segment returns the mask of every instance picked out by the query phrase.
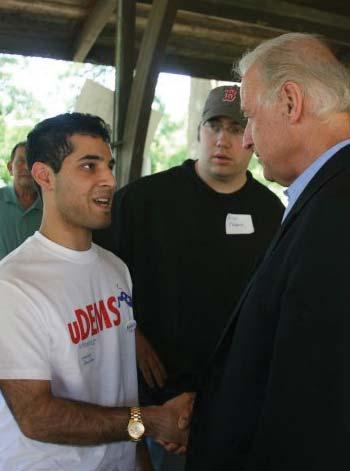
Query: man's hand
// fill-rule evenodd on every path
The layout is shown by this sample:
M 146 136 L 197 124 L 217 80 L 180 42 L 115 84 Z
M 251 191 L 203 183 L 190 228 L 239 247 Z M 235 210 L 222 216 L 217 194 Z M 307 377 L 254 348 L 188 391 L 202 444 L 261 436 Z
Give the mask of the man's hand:
M 175 443 L 179 446 L 184 446 L 187 444 L 188 436 L 188 430 L 180 430 L 178 427 L 179 413 L 175 408 L 165 404 L 161 406 L 149 406 L 141 409 L 143 420 L 145 426 L 146 434 L 162 444 L 163 442 L 170 443 Z
M 185 431 L 188 436 L 188 431 L 191 421 L 192 417 L 193 405 L 195 397 L 195 393 L 184 393 L 168 401 L 162 406 L 165 407 L 172 408 L 177 416 L 177 426 L 180 431 Z M 182 444 L 163 440 L 158 440 L 159 443 L 164 446 L 167 451 L 178 454 L 184 454 L 186 451 L 187 440 L 186 444 Z
M 138 365 L 146 382 L 149 387 L 154 388 L 156 384 L 159 387 L 163 387 L 167 375 L 164 367 L 157 354 L 149 342 L 142 333 L 139 328 L 136 328 L 136 352 Z
M 192 417 L 193 405 L 195 398 L 196 394 L 193 392 L 185 392 L 171 399 L 164 404 L 164 407 L 169 407 L 175 410 L 178 416 L 178 429 L 183 430 L 189 428 Z

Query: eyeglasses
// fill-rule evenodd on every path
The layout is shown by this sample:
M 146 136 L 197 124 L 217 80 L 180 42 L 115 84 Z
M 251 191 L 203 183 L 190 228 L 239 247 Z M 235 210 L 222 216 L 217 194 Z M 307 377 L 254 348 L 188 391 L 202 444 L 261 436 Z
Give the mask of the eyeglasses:
M 220 121 L 210 120 L 211 121 L 206 121 L 203 125 L 209 132 L 209 133 L 213 135 L 217 135 L 222 132 L 225 131 L 232 136 L 239 134 L 243 134 L 244 130 L 244 129 L 241 125 L 237 124 L 233 124 L 228 126 L 224 126 Z

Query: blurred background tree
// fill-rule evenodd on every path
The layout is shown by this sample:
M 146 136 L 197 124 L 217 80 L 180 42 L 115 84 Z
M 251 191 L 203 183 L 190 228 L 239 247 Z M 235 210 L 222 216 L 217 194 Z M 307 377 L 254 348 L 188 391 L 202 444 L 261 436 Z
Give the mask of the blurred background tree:
M 0 185 L 7 184 L 12 180 L 7 169 L 7 164 L 12 148 L 17 142 L 25 140 L 28 133 L 37 122 L 50 116 L 48 104 L 60 100 L 65 111 L 73 111 L 75 100 L 79 93 L 86 78 L 97 79 L 101 82 L 110 80 L 114 70 L 110 67 L 96 66 L 89 64 L 72 63 L 59 61 L 61 66 L 57 76 L 43 102 L 39 101 L 32 92 L 23 85 L 16 82 L 16 77 L 21 74 L 29 79 L 28 74 L 29 66 L 33 62 L 33 58 L 5 55 L 0 55 Z M 62 87 L 63 82 L 65 93 Z
M 176 121 L 171 118 L 170 114 L 166 112 L 164 104 L 159 97 L 156 96 L 152 106 L 163 114 L 150 147 L 151 168 L 151 172 L 154 173 L 162 171 L 174 166 L 179 165 L 188 158 L 187 151 L 187 147 L 183 140 L 182 134 L 185 126 L 184 119 L 180 121 Z
M 9 159 L 11 150 L 16 143 L 25 139 L 27 134 L 34 124 L 44 113 L 44 109 L 40 103 L 36 100 L 30 92 L 15 85 L 13 78 L 13 72 L 14 68 L 21 68 L 25 74 L 25 69 L 28 59 L 5 56 L 0 56 L 0 179 L 5 183 L 10 182 L 10 176 L 7 169 L 7 163 Z
M 253 154 L 248 168 L 251 172 L 253 174 L 254 178 L 258 180 L 258 181 L 266 186 L 276 194 L 277 194 L 284 204 L 287 202 L 286 197 L 284 194 L 284 188 L 278 184 L 274 182 L 267 181 L 264 177 L 263 172 L 263 168 L 261 164 L 257 158 L 255 154 Z
M 27 134 L 38 121 L 59 113 L 73 111 L 76 99 L 79 95 L 86 79 L 94 80 L 111 89 L 114 87 L 114 69 L 110 67 L 26 57 L 0 54 L 0 186 L 10 182 L 11 178 L 6 169 L 11 150 L 16 143 L 26 139 Z M 180 164 L 188 158 L 196 158 L 197 154 L 193 145 L 196 140 L 197 124 L 200 120 L 202 104 L 208 94 L 208 84 L 204 84 L 204 95 L 198 97 L 198 106 L 197 115 L 189 115 L 190 81 L 188 77 L 174 76 L 162 73 L 159 78 L 153 108 L 161 112 L 162 116 L 150 148 L 151 172 L 155 173 Z M 249 168 L 255 177 L 274 191 L 284 200 L 283 188 L 264 179 L 262 168 L 257 158 L 253 156 Z M 191 138 L 188 133 L 188 125 L 195 123 L 194 133 Z

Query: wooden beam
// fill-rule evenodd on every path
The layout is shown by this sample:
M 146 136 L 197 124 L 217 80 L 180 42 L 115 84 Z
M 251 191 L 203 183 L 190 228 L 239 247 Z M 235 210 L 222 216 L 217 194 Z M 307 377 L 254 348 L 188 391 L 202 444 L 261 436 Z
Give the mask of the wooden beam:
M 234 19 L 263 26 L 271 26 L 286 30 L 285 21 L 291 27 L 293 21 L 295 26 L 301 22 L 307 24 L 314 24 L 349 31 L 350 27 L 349 15 L 336 13 L 331 3 L 328 7 L 328 11 L 301 5 L 291 2 L 272 0 L 265 1 L 257 0 L 215 0 L 187 0 L 181 7 L 179 15 L 185 12 L 195 13 L 219 18 Z M 86 15 L 86 8 L 82 7 L 77 4 L 68 4 L 57 1 L 49 1 L 39 0 L 28 2 L 28 0 L 0 0 L 0 11 L 7 11 L 54 16 L 60 18 L 83 19 Z M 150 9 L 152 0 L 137 0 L 137 10 Z M 111 17 L 108 21 L 114 24 L 115 20 Z M 348 7 L 344 7 L 344 12 L 348 11 Z
M 263 40 L 271 38 L 285 31 L 268 28 L 258 25 L 245 24 L 239 21 L 223 19 L 190 13 L 190 12 L 177 12 L 176 17 L 169 40 L 170 42 L 174 39 L 182 38 L 187 41 L 187 46 L 192 49 L 192 42 L 197 39 L 206 40 L 207 45 L 217 42 L 226 43 L 230 42 L 237 46 L 241 45 L 245 47 L 254 47 Z M 147 23 L 147 17 L 139 16 L 136 19 L 136 24 L 137 30 L 144 30 Z
M 309 31 L 312 25 L 318 25 L 326 29 L 331 28 L 337 30 L 350 31 L 349 16 L 333 13 L 331 3 L 327 12 L 317 8 L 313 8 L 290 2 L 274 0 L 243 0 L 203 0 L 199 1 L 195 0 L 188 0 L 183 7 L 184 10 L 229 19 L 234 19 L 250 23 L 256 23 L 292 31 L 298 30 L 298 26 L 305 26 L 305 31 Z
M 350 28 L 349 22 L 347 17 L 343 15 L 332 13 L 332 7 L 330 3 L 327 11 L 317 8 L 300 5 L 296 3 L 276 0 L 244 0 L 244 3 L 240 0 L 188 0 L 183 7 L 184 10 L 229 19 L 241 19 L 245 21 L 260 22 L 269 21 L 269 18 L 283 18 L 288 18 L 296 20 L 301 20 L 349 30 Z
M 332 6 L 327 12 L 313 8 L 305 7 L 289 2 L 281 2 L 274 0 L 265 1 L 257 0 L 247 0 L 243 2 L 236 0 L 188 0 L 178 12 L 170 40 L 177 34 L 184 34 L 188 32 L 192 39 L 207 34 L 209 48 L 212 40 L 212 34 L 227 32 L 237 36 L 245 34 L 248 39 L 245 45 L 250 48 L 271 37 L 291 31 L 297 31 L 314 33 L 322 35 L 335 44 L 346 47 L 350 46 L 350 21 L 349 15 L 343 15 L 332 13 Z M 137 12 L 137 26 L 144 22 L 146 13 L 149 9 L 149 0 L 139 0 Z
M 290 0 L 283 2 L 275 0 L 186 0 L 178 11 L 160 68 L 163 71 L 191 74 L 195 76 L 222 79 L 228 79 L 227 75 L 233 61 L 242 49 L 251 48 L 263 40 L 288 31 L 308 31 L 325 35 L 342 61 L 349 65 L 350 49 L 349 19 L 350 11 L 346 1 L 341 4 L 340 0 L 327 5 L 328 12 L 320 9 L 321 2 L 313 2 L 318 8 L 312 8 L 297 4 Z M 0 0 L 0 51 L 4 52 L 56 58 L 56 59 L 72 60 L 72 39 L 88 14 L 88 6 L 93 0 L 42 0 Z M 104 29 L 86 57 L 89 62 L 114 65 L 115 55 L 114 47 L 115 27 L 115 15 L 111 14 Z M 152 0 L 136 0 L 136 32 L 135 48 L 128 49 L 126 61 L 133 67 L 135 63 L 135 58 L 140 47 L 142 35 L 147 25 L 152 6 Z M 12 31 L 21 31 L 20 35 L 15 35 Z M 129 4 L 134 5 L 135 0 L 130 0 Z
M 29 2 L 25 0 L 0 0 L 0 11 L 19 13 L 23 14 L 24 13 L 34 15 L 56 16 L 60 18 L 80 19 L 86 17 L 86 8 L 76 5 L 63 4 L 62 2 L 49 1 L 31 1 Z
M 88 15 L 79 35 L 76 40 L 74 47 L 73 60 L 76 61 L 83 62 L 101 32 L 110 18 L 116 7 L 116 0 L 97 0 L 94 6 Z
M 181 0 L 154 0 L 152 6 L 151 12 L 143 38 L 136 66 L 136 73 L 133 82 L 128 110 L 124 135 L 124 143 L 121 149 L 122 168 L 122 172 L 119 179 L 121 186 L 137 178 L 141 175 L 144 145 L 146 137 L 151 109 L 160 65 L 176 14 L 177 9 L 180 4 Z
M 115 66 L 115 90 L 114 99 L 113 130 L 112 137 L 114 154 L 116 161 L 116 174 L 119 186 L 119 177 L 122 173 L 122 161 L 120 154 L 126 119 L 127 112 L 130 96 L 133 79 L 135 47 L 136 6 L 134 1 L 126 0 L 115 0 L 118 2 L 116 31 L 116 44 L 115 49 L 116 53 Z
M 300 5 L 291 1 L 267 0 L 188 0 L 182 5 L 182 10 L 187 13 L 238 21 L 247 25 L 261 26 L 263 28 L 276 30 L 276 35 L 285 32 L 308 32 L 322 35 L 335 42 L 342 45 L 349 44 L 350 21 L 349 14 L 349 7 L 345 6 L 337 13 L 333 13 L 333 8 L 331 3 L 328 4 L 327 11 L 317 8 Z M 151 0 L 138 0 L 145 5 L 148 5 Z
M 211 60 L 186 57 L 181 57 L 173 55 L 167 55 L 161 65 L 161 71 L 174 74 L 186 75 L 199 78 L 211 79 L 227 81 L 233 81 L 232 69 L 232 65 L 235 60 L 239 59 L 240 55 L 230 57 L 228 64 L 218 60 Z
M 0 52 L 7 54 L 15 54 L 38 57 L 62 60 L 69 60 L 68 55 L 62 45 L 62 41 L 48 37 L 44 40 L 38 41 L 37 38 L 26 38 L 25 42 L 22 35 L 20 39 L 7 36 L 3 36 L 0 32 Z

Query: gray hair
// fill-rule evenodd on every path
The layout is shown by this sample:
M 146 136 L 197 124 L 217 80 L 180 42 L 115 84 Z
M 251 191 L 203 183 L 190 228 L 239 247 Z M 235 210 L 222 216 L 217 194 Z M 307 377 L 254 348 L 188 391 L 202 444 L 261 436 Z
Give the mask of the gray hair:
M 256 65 L 261 79 L 268 89 L 263 101 L 265 105 L 272 104 L 277 99 L 280 89 L 284 82 L 289 80 L 297 83 L 300 87 L 304 96 L 309 99 L 312 113 L 321 118 L 327 118 L 330 113 L 339 112 L 350 112 L 350 74 L 348 69 L 341 63 L 337 59 L 326 44 L 318 36 L 300 33 L 288 33 L 262 43 L 252 51 L 245 54 L 238 63 L 235 69 L 242 78 L 253 65 Z M 258 97 L 261 102 L 263 97 Z

